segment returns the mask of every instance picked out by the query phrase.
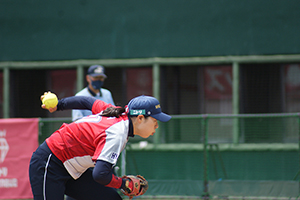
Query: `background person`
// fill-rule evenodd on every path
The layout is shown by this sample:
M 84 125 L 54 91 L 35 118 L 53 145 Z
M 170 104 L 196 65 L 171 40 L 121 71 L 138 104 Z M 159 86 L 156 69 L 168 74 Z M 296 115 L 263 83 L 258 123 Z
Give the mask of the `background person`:
M 86 80 L 88 82 L 88 86 L 83 89 L 77 93 L 76 94 L 75 96 L 87 96 L 91 97 L 91 96 L 110 104 L 115 105 L 113 99 L 111 92 L 107 89 L 103 88 L 102 87 L 107 76 L 105 73 L 105 69 L 103 66 L 99 65 L 91 65 L 87 71 Z M 74 121 L 81 118 L 85 116 L 91 115 L 93 113 L 89 110 L 72 110 L 72 121 Z M 66 200 L 75 200 L 75 199 L 68 196 L 67 195 Z
M 76 94 L 75 96 L 91 96 L 110 104 L 115 105 L 113 99 L 111 92 L 107 89 L 103 88 L 102 87 L 107 76 L 105 73 L 105 69 L 103 66 L 99 65 L 91 65 L 87 71 L 86 80 L 88 82 L 88 86 L 83 89 L 77 93 Z M 90 115 L 93 113 L 89 110 L 72 110 L 72 121 L 76 120 L 88 115 Z
M 158 121 L 166 122 L 170 120 L 171 116 L 163 113 L 158 100 L 153 97 L 147 96 L 140 96 L 132 99 L 125 108 L 117 107 L 91 97 L 75 96 L 59 100 L 57 107 L 48 109 L 51 113 L 57 110 L 75 109 L 87 109 L 92 110 L 93 115 L 86 116 L 69 124 L 64 124 L 40 145 L 32 156 L 29 169 L 30 183 L 35 200 L 64 200 L 64 193 L 73 198 L 80 200 L 117 200 L 122 199 L 118 192 L 112 188 L 122 189 L 128 193 L 135 191 L 141 195 L 146 190 L 140 190 L 141 184 L 137 187 L 134 181 L 127 177 L 118 177 L 113 174 L 111 169 L 116 163 L 121 152 L 125 147 L 129 137 L 139 136 L 145 138 L 153 135 L 158 127 Z M 92 166 L 95 170 L 87 170 Z M 42 108 L 46 109 L 43 103 Z

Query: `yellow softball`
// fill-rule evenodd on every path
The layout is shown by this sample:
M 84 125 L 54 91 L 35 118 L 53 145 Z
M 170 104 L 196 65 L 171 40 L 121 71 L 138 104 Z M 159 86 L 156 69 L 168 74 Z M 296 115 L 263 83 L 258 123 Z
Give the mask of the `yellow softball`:
M 47 109 L 56 107 L 58 103 L 58 99 L 56 95 L 54 93 L 50 93 L 50 92 L 46 94 L 42 100 L 42 102 L 45 106 Z

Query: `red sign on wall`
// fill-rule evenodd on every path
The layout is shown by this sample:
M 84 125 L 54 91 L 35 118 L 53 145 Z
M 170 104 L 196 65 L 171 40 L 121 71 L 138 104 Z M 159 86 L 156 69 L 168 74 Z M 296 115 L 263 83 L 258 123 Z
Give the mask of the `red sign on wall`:
M 30 185 L 29 178 L 29 165 L 31 156 L 38 146 L 38 118 L 26 119 L 16 118 L 18 119 L 1 119 L 0 122 L 0 199 L 20 199 L 33 198 Z
M 127 80 L 127 96 L 128 100 L 140 95 L 148 95 L 152 96 L 152 68 L 132 68 L 126 70 Z
M 300 65 L 298 64 L 292 64 L 288 65 L 285 65 L 285 80 L 286 94 L 289 98 L 300 99 Z
M 205 98 L 208 99 L 228 99 L 232 98 L 232 67 L 230 66 L 209 66 L 204 68 L 205 92 Z
M 70 69 L 72 70 L 52 70 L 50 73 L 51 83 L 51 87 L 52 89 L 60 99 L 61 98 L 72 96 L 76 94 L 76 70 Z

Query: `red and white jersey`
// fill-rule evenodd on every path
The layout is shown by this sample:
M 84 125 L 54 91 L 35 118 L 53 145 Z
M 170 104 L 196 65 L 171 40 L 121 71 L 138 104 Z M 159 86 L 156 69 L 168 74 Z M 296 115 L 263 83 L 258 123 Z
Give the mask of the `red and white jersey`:
M 69 124 L 64 124 L 48 138 L 46 140 L 47 144 L 56 157 L 62 161 L 65 167 L 72 177 L 75 179 L 79 178 L 87 169 L 94 166 L 96 160 L 103 160 L 115 165 L 121 152 L 125 147 L 128 139 L 129 123 L 127 115 L 125 114 L 118 118 L 114 117 L 104 117 L 97 114 L 109 107 L 114 106 L 98 100 L 93 104 L 92 111 L 94 115 L 87 116 Z

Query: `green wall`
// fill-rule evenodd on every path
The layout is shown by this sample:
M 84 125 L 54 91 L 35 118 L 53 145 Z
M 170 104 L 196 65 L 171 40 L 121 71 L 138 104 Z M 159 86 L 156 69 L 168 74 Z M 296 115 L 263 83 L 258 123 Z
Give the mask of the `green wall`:
M 0 61 L 53 60 L 121 58 L 158 57 L 178 57 L 201 56 L 236 55 L 291 54 L 300 54 L 300 1 L 296 0 L 285 1 L 281 0 L 254 0 L 250 1 L 244 0 L 189 1 L 159 0 L 144 1 L 136 0 L 128 1 L 76 0 L 71 1 L 3 0 L 0 3 Z
M 259 181 L 263 180 L 276 181 L 292 181 L 299 171 L 299 158 L 298 151 L 291 151 L 287 150 L 279 151 L 265 151 L 252 149 L 251 151 L 226 151 L 212 153 L 209 154 L 208 167 L 208 174 L 209 180 L 244 180 Z M 126 170 L 128 174 L 142 174 L 149 179 L 162 180 L 203 180 L 204 176 L 204 168 L 203 151 L 154 151 L 141 150 L 139 151 L 127 151 Z
M 299 195 L 299 176 L 296 175 L 299 171 L 299 156 L 298 151 L 294 150 L 264 151 L 265 150 L 252 149 L 251 151 L 247 150 L 235 151 L 221 151 L 219 155 L 217 152 L 209 153 L 209 163 L 207 169 L 209 181 L 208 186 L 209 195 L 234 196 L 258 196 L 295 197 Z M 204 176 L 204 170 L 203 151 L 185 151 L 175 150 L 171 151 L 163 150 L 136 150 L 132 151 L 126 150 L 126 174 L 142 174 L 149 182 L 149 189 L 145 195 L 170 195 L 201 196 L 204 192 L 204 186 L 203 182 Z

